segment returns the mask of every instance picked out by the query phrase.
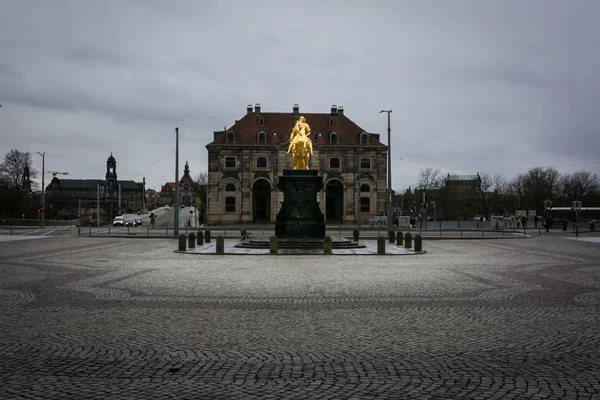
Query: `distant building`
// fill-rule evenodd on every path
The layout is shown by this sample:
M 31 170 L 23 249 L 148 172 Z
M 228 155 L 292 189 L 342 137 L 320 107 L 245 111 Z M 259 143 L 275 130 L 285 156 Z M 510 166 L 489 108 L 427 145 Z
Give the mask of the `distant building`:
M 361 221 L 369 221 L 376 215 L 386 213 L 387 146 L 381 143 L 379 134 L 367 132 L 346 116 L 342 106 L 332 106 L 329 113 L 300 113 L 299 106 L 294 105 L 291 113 L 271 112 L 262 112 L 260 104 L 248 105 L 245 115 L 230 127 L 214 133 L 214 140 L 206 146 L 208 151 L 209 224 L 274 221 L 283 200 L 283 194 L 277 188 L 278 176 L 282 175 L 284 169 L 293 169 L 292 156 L 287 154 L 290 134 L 298 118 L 303 115 L 311 128 L 311 138 L 313 142 L 313 155 L 310 159 L 310 169 L 318 170 L 324 180 L 324 190 L 319 193 L 319 202 L 327 222 L 356 223 L 360 215 Z
M 204 202 L 205 196 L 203 196 L 204 190 L 191 176 L 188 162 L 186 161 L 183 174 L 179 182 L 179 205 L 201 207 Z M 161 202 L 165 205 L 174 205 L 175 187 L 175 182 L 167 182 L 161 187 L 160 196 Z
M 130 180 L 117 180 L 116 160 L 111 153 L 106 163 L 106 170 L 105 179 L 59 179 L 56 175 L 46 188 L 46 218 L 75 218 L 79 209 L 87 217 L 95 219 L 98 205 L 98 196 L 100 200 L 100 212 L 102 221 L 112 220 L 113 217 L 125 213 L 132 213 L 142 209 L 145 205 L 145 177 L 141 183 Z
M 473 175 L 454 175 L 448 174 L 446 179 L 445 184 L 447 188 L 452 188 L 473 189 L 477 190 L 481 188 L 481 178 L 478 172 L 477 174 Z
M 458 175 L 448 174 L 445 180 L 444 200 L 443 209 L 446 216 L 451 219 L 471 219 L 482 213 L 481 205 L 482 185 L 482 181 L 479 173 L 472 175 Z

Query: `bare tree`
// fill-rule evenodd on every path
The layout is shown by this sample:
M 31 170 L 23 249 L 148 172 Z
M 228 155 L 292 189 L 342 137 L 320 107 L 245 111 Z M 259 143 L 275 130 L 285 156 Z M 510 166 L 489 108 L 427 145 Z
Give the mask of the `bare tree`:
M 419 177 L 419 189 L 425 190 L 427 191 L 440 188 L 443 184 L 443 177 L 439 169 L 435 169 L 428 167 L 420 170 Z
M 560 174 L 555 168 L 551 168 L 536 167 L 523 174 L 519 174 L 511 183 L 511 190 L 516 199 L 515 206 L 531 208 L 536 209 L 540 208 L 544 200 L 551 199 L 558 195 L 560 187 Z
M 202 187 L 207 185 L 208 183 L 208 173 L 204 172 L 200 172 L 196 177 L 196 182 Z
M 4 162 L 0 166 L 0 176 L 7 180 L 10 188 L 19 189 L 23 186 L 23 177 L 25 169 L 29 167 L 29 175 L 31 179 L 35 178 L 37 175 L 37 171 L 32 165 L 31 154 L 27 152 L 22 152 L 13 148 L 4 156 Z
M 577 171 L 571 174 L 564 175 L 561 180 L 562 191 L 567 199 L 582 200 L 586 196 L 595 192 L 600 188 L 600 180 L 597 174 L 586 171 Z

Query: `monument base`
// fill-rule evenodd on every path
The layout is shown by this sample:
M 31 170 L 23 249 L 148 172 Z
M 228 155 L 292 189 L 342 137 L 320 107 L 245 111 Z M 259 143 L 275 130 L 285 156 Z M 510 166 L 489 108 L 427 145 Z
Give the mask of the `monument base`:
M 283 175 L 279 177 L 278 188 L 284 193 L 284 200 L 276 218 L 275 229 L 275 236 L 279 239 L 284 239 L 290 241 L 298 241 L 314 239 L 323 239 L 325 235 L 325 227 L 324 218 L 317 200 L 317 193 L 323 189 L 322 177 L 318 176 L 318 170 L 284 170 Z

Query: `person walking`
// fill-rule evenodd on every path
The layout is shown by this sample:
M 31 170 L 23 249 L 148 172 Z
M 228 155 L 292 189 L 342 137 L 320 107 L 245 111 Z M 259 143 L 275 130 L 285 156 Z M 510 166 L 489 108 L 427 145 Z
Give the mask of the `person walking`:
M 536 214 L 536 216 L 534 216 L 534 226 L 537 230 L 538 226 L 539 218 Z
M 564 217 L 563 218 L 562 223 L 563 231 L 566 231 L 567 229 L 568 224 L 568 220 L 566 216 Z

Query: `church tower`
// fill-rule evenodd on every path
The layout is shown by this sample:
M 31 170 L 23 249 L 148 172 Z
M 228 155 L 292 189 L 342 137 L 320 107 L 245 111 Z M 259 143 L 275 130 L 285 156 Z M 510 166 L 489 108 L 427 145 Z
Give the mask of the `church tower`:
M 31 186 L 30 173 L 28 164 L 26 164 L 23 171 L 22 182 L 22 190 L 25 192 L 31 192 Z
M 110 188 L 114 188 L 118 185 L 117 184 L 116 161 L 111 152 L 110 156 L 107 160 L 107 170 L 106 175 L 105 177 L 107 182 L 107 186 Z

